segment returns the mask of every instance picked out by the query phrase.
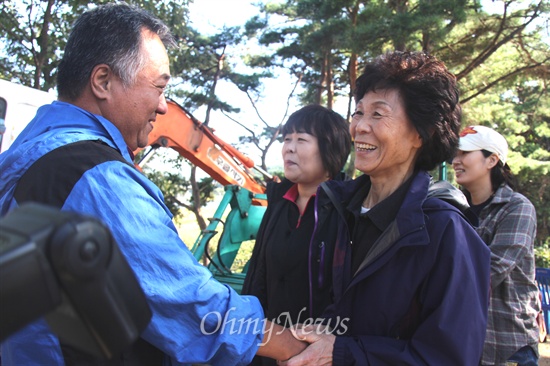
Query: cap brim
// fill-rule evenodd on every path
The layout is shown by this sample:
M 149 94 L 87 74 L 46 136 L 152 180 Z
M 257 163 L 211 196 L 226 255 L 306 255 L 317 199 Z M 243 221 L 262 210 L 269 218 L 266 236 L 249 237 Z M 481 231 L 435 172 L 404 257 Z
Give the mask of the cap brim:
M 461 138 L 459 141 L 459 150 L 466 151 L 471 151 L 482 150 L 482 148 L 473 143 L 470 139 L 465 138 Z

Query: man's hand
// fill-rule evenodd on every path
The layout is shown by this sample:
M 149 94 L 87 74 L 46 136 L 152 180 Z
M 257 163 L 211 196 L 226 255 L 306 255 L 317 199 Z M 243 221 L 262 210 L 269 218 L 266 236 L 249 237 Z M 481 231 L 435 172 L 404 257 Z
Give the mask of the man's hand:
M 293 335 L 290 330 L 268 320 L 266 320 L 264 327 L 264 335 L 262 343 L 257 351 L 257 355 L 277 359 L 288 359 L 300 353 L 307 347 L 307 343 L 299 341 Z
M 329 332 L 327 332 L 327 328 L 323 327 L 308 326 L 300 328 L 291 328 L 292 334 L 298 340 L 306 342 L 310 344 L 304 351 L 286 361 L 278 361 L 278 365 L 293 366 L 311 365 L 328 366 L 332 365 L 332 354 L 336 337 Z

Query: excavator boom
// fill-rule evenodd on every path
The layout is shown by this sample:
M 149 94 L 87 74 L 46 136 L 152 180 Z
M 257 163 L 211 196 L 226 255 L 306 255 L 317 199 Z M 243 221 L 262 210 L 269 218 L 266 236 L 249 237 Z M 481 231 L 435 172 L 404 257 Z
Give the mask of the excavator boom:
M 168 110 L 165 115 L 158 115 L 152 131 L 149 135 L 149 144 L 152 148 L 161 147 L 167 147 L 172 148 L 195 165 L 199 167 L 214 179 L 224 185 L 236 185 L 245 188 L 253 193 L 265 193 L 265 186 L 252 175 L 251 169 L 254 169 L 264 175 L 270 177 L 267 173 L 256 167 L 254 161 L 246 156 L 214 134 L 212 130 L 195 118 L 182 107 L 172 100 L 167 100 Z M 135 153 L 142 150 L 138 149 Z

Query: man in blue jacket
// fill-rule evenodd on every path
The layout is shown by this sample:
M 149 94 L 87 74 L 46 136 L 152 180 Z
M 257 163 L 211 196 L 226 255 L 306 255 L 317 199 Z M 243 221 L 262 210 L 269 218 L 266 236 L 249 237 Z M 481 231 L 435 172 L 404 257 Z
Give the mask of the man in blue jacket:
M 250 296 L 240 296 L 230 288 L 217 282 L 206 268 L 199 264 L 180 239 L 159 189 L 133 167 L 131 151 L 147 145 L 149 133 L 157 114 L 167 113 L 164 90 L 170 78 L 169 61 L 165 46 L 173 46 L 174 40 L 165 24 L 140 9 L 122 3 L 100 6 L 82 15 L 74 25 L 58 71 L 58 101 L 40 108 L 36 116 L 6 152 L 0 155 L 0 207 L 2 216 L 25 201 L 36 201 L 99 218 L 108 226 L 135 273 L 146 295 L 153 314 L 152 320 L 139 341 L 119 358 L 111 360 L 109 365 L 138 364 L 148 365 L 200 363 L 231 365 L 247 364 L 256 353 L 285 360 L 305 347 L 289 333 L 265 320 L 258 299 Z M 92 364 L 99 362 L 62 343 L 52 334 L 44 320 L 39 320 L 13 335 L 2 344 L 2 365 L 23 365 Z

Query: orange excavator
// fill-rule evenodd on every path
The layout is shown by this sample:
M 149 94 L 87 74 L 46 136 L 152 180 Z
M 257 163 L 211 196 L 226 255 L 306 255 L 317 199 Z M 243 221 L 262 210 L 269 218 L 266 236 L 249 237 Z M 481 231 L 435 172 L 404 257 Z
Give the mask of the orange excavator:
M 214 134 L 213 130 L 199 121 L 181 106 L 168 98 L 167 102 L 168 110 L 165 115 L 158 115 L 152 131 L 149 135 L 150 152 L 159 147 L 168 147 L 173 149 L 192 163 L 199 167 L 214 179 L 223 185 L 238 185 L 254 193 L 265 193 L 265 185 L 251 173 L 253 169 L 262 175 L 263 180 L 273 178 L 268 173 L 255 165 L 254 161 Z M 147 153 L 138 164 L 140 165 L 147 160 Z M 138 149 L 134 153 L 141 151 L 143 149 Z
M 172 100 L 167 100 L 168 110 L 165 115 L 158 115 L 152 131 L 149 135 L 149 148 L 137 164 L 138 168 L 144 165 L 153 150 L 159 147 L 171 148 L 200 168 L 224 186 L 225 194 L 207 228 L 200 233 L 191 250 L 197 260 L 201 260 L 205 255 L 208 260 L 208 267 L 219 281 L 228 284 L 240 293 L 248 265 L 236 272 L 232 267 L 242 243 L 249 240 L 254 240 L 267 205 L 264 181 L 274 178 L 256 165 L 252 160 L 214 134 L 213 130 L 199 121 L 181 106 Z M 218 232 L 220 224 L 222 228 L 217 244 L 210 243 Z M 139 149 L 133 152 L 136 154 L 144 149 Z M 259 174 L 264 180 L 256 178 Z

